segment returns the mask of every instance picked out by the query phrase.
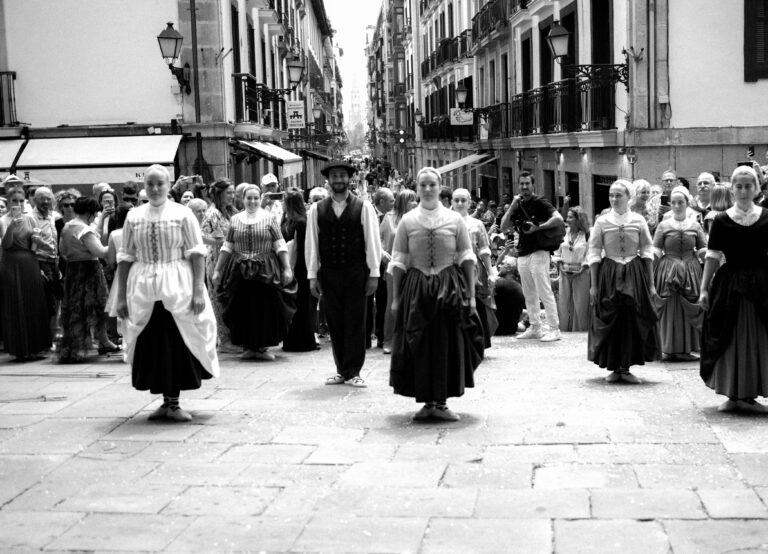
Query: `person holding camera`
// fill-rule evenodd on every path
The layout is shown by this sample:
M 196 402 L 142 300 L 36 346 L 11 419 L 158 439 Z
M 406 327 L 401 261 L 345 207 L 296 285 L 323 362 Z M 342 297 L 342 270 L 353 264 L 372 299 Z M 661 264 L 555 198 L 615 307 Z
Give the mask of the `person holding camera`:
M 518 270 L 531 326 L 517 339 L 537 339 L 543 342 L 551 342 L 560 340 L 559 320 L 556 301 L 552 289 L 549 273 L 551 251 L 557 248 L 564 237 L 564 225 L 562 217 L 550 202 L 534 193 L 534 177 L 529 171 L 522 171 L 518 180 L 520 195 L 516 197 L 501 222 L 501 231 L 506 232 L 513 227 L 519 234 L 518 253 Z M 561 228 L 563 233 L 551 250 L 546 248 L 549 234 L 556 235 Z M 542 328 L 540 309 L 540 303 L 544 305 L 548 329 L 545 333 Z

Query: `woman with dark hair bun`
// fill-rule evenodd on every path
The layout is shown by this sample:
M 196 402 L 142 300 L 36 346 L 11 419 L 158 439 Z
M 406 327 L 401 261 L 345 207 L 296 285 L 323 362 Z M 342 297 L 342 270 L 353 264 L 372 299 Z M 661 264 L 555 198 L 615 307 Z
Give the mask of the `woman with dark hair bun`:
M 67 262 L 67 274 L 64 281 L 64 295 L 62 303 L 60 320 L 63 334 L 58 347 L 59 363 L 81 363 L 87 356 L 91 340 L 91 331 L 92 327 L 99 341 L 98 352 L 102 354 L 118 352 L 120 348 L 110 341 L 107 334 L 107 320 L 105 309 L 108 292 L 106 279 L 99 259 L 106 257 L 107 247 L 102 245 L 92 225 L 100 208 L 99 203 L 89 196 L 76 199 L 74 207 L 75 217 L 64 226 L 60 243 L 61 255 Z
M 319 348 L 314 335 L 316 324 L 317 306 L 318 300 L 310 292 L 305 259 L 304 255 L 306 227 L 307 223 L 306 209 L 301 192 L 295 188 L 290 188 L 286 193 L 284 201 L 284 209 L 281 230 L 284 238 L 290 246 L 289 257 L 293 267 L 294 277 L 298 284 L 296 303 L 296 311 L 291 322 L 287 336 L 283 339 L 283 350 L 291 352 L 311 351 Z
M 40 237 L 35 232 L 34 217 L 23 213 L 25 195 L 22 187 L 13 187 L 8 190 L 7 198 L 10 211 L 0 219 L 0 318 L 5 351 L 14 356 L 17 362 L 39 359 L 52 345 L 48 310 L 43 279 L 33 246 Z

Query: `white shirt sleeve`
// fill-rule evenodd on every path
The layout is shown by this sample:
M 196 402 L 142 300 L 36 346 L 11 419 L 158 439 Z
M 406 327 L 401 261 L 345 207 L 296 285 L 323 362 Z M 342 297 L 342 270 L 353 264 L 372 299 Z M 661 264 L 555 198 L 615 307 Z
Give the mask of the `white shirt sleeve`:
M 307 218 L 307 226 L 305 240 L 305 260 L 307 268 L 307 279 L 316 279 L 320 266 L 318 243 L 317 205 L 315 202 L 310 208 Z
M 365 244 L 366 262 L 370 272 L 369 277 L 380 277 L 380 267 L 382 252 L 379 230 L 378 219 L 373 205 L 368 202 L 364 202 L 362 213 L 361 222 L 363 227 Z

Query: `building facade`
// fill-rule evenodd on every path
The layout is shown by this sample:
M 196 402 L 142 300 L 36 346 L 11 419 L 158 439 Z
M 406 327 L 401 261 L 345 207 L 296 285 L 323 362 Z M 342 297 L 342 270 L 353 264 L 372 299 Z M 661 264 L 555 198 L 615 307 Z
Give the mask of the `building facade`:
M 101 180 L 116 184 L 141 177 L 143 168 L 154 161 L 166 165 L 174 175 L 202 174 L 207 181 L 226 176 L 236 181 L 257 182 L 269 170 L 281 176 L 284 185 L 314 186 L 319 178 L 317 167 L 343 140 L 341 80 L 336 73 L 332 31 L 322 0 L 139 0 L 118 3 L 83 0 L 73 10 L 72 3 L 0 0 L 0 153 L 0 175 L 12 171 L 21 176 L 63 186 L 87 185 Z M 169 21 L 184 38 L 176 65 L 179 78 L 169 71 L 158 49 L 158 36 Z M 300 102 L 304 126 L 290 130 L 292 117 L 286 110 L 287 101 Z M 288 63 L 299 60 L 305 69 L 301 81 L 292 87 Z M 21 141 L 21 147 L 14 153 L 11 141 Z
M 505 193 L 514 194 L 517 175 L 525 169 L 534 174 L 540 193 L 559 205 L 568 197 L 594 215 L 607 206 L 607 187 L 618 177 L 658 182 L 663 171 L 672 170 L 692 183 L 702 170 L 727 176 L 738 161 L 751 157 L 763 166 L 768 160 L 768 6 L 758 0 L 677 2 L 669 0 L 616 2 L 607 0 L 408 0 L 406 10 L 414 23 L 405 34 L 405 49 L 409 62 L 407 98 L 412 113 L 422 115 L 413 117 L 408 144 L 414 164 L 440 166 L 449 185 L 469 187 L 480 197 L 496 199 Z M 567 31 L 567 57 L 556 58 L 547 40 L 553 28 Z M 466 95 L 462 117 L 456 118 L 460 87 Z

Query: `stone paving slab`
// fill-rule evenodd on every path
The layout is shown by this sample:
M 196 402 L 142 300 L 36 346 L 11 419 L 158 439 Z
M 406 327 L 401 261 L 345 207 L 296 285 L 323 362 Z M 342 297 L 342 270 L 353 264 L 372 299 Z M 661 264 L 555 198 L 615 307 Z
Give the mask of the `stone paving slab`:
M 603 371 L 586 361 L 586 335 L 567 333 L 559 344 L 517 343 L 514 338 L 497 338 L 476 375 L 476 387 L 450 403 L 462 421 L 414 423 L 409 419 L 419 405 L 393 394 L 388 386 L 388 356 L 373 348 L 363 373 L 370 388 L 326 387 L 321 383 L 333 369 L 327 340 L 320 351 L 296 355 L 279 352 L 276 363 L 250 363 L 222 355 L 222 377 L 181 396 L 195 418 L 191 424 L 146 421 L 161 399 L 132 389 L 128 368 L 116 360 L 64 367 L 47 361 L 7 365 L 0 356 L 0 552 L 75 552 L 79 551 L 324 553 L 577 552 L 694 552 L 757 551 L 768 548 L 768 418 L 716 412 L 720 399 L 702 384 L 691 364 L 649 364 L 635 371 L 644 380 L 640 386 L 605 384 Z M 18 401 L 43 394 L 61 399 L 51 402 Z

